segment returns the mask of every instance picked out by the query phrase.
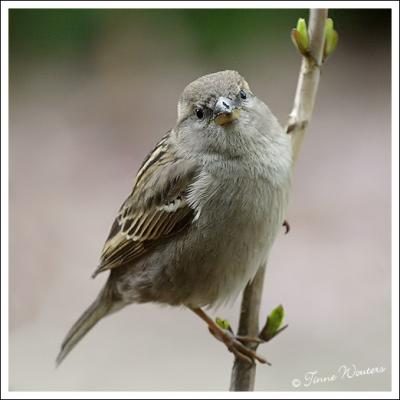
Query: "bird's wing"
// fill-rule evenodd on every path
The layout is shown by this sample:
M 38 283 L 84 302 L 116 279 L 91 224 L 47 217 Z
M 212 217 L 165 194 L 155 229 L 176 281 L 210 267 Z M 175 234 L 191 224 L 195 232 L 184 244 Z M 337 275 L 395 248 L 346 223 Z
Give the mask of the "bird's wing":
M 93 276 L 105 270 L 122 266 L 132 262 L 144 254 L 154 245 L 186 228 L 193 220 L 196 211 L 188 204 L 187 197 L 188 189 L 197 173 L 197 166 L 195 162 L 176 158 L 166 136 L 156 147 L 145 160 L 137 175 L 134 186 L 133 191 L 120 208 L 102 252 L 100 264 Z

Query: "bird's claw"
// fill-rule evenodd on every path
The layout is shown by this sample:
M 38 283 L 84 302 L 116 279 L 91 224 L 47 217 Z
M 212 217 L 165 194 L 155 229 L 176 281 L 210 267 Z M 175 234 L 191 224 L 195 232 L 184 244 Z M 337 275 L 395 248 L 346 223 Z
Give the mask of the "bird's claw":
M 236 339 L 242 343 L 245 344 L 247 343 L 252 344 L 258 344 L 265 343 L 263 342 L 265 341 L 258 337 L 244 336 L 236 335 Z
M 233 353 L 236 357 L 250 364 L 254 364 L 256 360 L 261 363 L 271 365 L 267 360 L 260 356 L 253 350 L 245 346 L 243 343 L 255 343 L 259 344 L 263 342 L 261 339 L 253 337 L 243 336 L 235 336 L 231 331 L 219 329 L 220 330 L 216 331 L 209 329 L 212 335 L 225 344 L 229 351 Z

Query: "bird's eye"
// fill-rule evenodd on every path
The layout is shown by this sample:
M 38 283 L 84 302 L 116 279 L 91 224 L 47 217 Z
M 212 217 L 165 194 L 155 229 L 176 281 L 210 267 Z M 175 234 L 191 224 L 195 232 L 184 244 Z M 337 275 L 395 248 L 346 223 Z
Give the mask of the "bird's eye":
M 240 90 L 239 94 L 242 99 L 246 99 L 247 97 L 247 96 L 246 92 L 242 89 L 243 90 Z
M 204 113 L 203 109 L 199 108 L 196 108 L 195 111 L 195 115 L 196 115 L 198 119 L 202 119 L 204 117 Z

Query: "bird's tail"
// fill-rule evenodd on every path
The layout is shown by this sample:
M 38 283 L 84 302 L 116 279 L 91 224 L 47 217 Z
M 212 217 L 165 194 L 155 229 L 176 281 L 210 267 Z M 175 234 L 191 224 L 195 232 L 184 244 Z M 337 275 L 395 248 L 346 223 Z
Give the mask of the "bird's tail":
M 60 364 L 69 353 L 94 325 L 103 317 L 121 307 L 121 305 L 115 303 L 109 293 L 107 285 L 100 293 L 97 298 L 74 324 L 68 333 L 62 344 L 61 349 L 56 360 L 56 365 L 59 366 Z

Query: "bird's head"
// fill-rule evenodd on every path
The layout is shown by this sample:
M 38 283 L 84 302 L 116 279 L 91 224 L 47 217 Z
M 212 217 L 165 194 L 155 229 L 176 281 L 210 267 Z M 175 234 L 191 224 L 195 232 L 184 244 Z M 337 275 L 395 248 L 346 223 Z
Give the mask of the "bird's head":
M 191 146 L 194 150 L 199 149 L 215 153 L 237 153 L 240 142 L 253 134 L 257 134 L 257 130 L 262 133 L 270 114 L 269 108 L 254 95 L 245 79 L 236 71 L 227 70 L 203 76 L 186 86 L 179 100 L 178 109 L 177 131 L 182 142 Z

